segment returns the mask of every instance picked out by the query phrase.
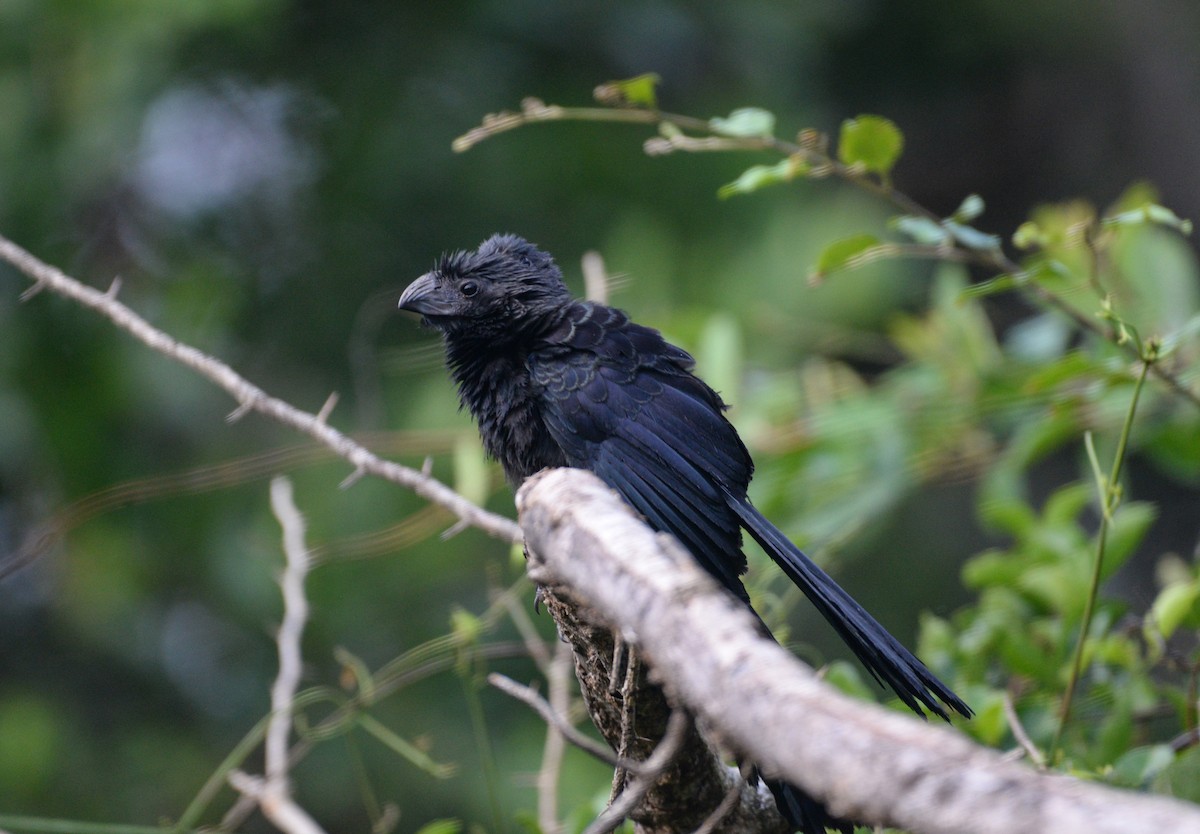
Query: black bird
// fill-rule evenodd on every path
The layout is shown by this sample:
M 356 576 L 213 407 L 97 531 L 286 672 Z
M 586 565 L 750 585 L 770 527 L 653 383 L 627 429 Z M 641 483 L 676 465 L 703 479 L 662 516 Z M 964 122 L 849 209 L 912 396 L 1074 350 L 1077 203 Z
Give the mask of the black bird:
M 746 568 L 741 531 L 743 527 L 799 587 L 877 680 L 890 686 L 905 704 L 924 717 L 924 708 L 948 720 L 945 706 L 967 717 L 972 710 L 753 506 L 746 495 L 754 466 L 749 453 L 725 415 L 722 398 L 692 373 L 695 362 L 687 352 L 666 342 L 656 330 L 633 323 L 622 310 L 572 298 L 552 257 L 516 235 L 495 235 L 473 251 L 443 255 L 434 268 L 404 289 L 398 307 L 418 313 L 444 336 L 448 366 L 458 386 L 460 401 L 476 418 L 486 451 L 501 463 L 513 487 L 542 468 L 568 466 L 590 470 L 613 488 L 655 528 L 673 534 L 725 588 L 750 605 L 740 577 Z M 786 819 L 812 834 L 827 826 L 849 832 L 848 822 L 831 818 L 819 804 L 790 785 L 768 782 Z

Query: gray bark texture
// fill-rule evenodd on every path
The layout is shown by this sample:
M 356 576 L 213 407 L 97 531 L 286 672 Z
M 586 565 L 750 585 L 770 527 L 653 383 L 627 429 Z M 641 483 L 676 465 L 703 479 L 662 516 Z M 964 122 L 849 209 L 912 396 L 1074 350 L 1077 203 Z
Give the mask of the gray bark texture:
M 820 682 L 809 668 L 762 634 L 755 617 L 711 579 L 673 538 L 651 531 L 618 496 L 590 473 L 559 468 L 534 475 L 518 491 L 517 505 L 526 540 L 530 577 L 544 588 L 547 605 L 576 654 L 577 669 L 592 718 L 611 745 L 638 760 L 654 747 L 672 705 L 686 708 L 706 731 L 685 743 L 684 752 L 631 816 L 643 832 L 691 831 L 715 808 L 730 785 L 730 773 L 712 747 L 738 755 L 818 796 L 837 816 L 929 834 L 1116 834 L 1200 832 L 1200 809 L 1190 803 L 1087 783 L 1065 776 L 1041 773 L 975 744 L 957 731 L 853 699 Z M 743 791 L 741 804 L 717 831 L 780 831 L 783 821 L 763 801 L 762 788 Z M 622 670 L 614 674 L 612 629 L 648 667 L 632 682 L 637 695 L 622 694 Z M 630 731 L 630 712 L 638 721 Z

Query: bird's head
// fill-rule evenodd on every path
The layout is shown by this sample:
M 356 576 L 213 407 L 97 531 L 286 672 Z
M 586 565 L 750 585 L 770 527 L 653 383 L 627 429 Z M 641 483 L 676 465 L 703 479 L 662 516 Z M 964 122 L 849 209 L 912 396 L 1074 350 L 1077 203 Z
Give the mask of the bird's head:
M 551 256 L 515 234 L 498 234 L 487 239 L 474 251 L 461 251 L 443 255 L 433 270 L 423 275 L 406 288 L 399 299 L 399 309 L 420 313 L 425 321 L 449 336 L 504 341 L 545 320 L 570 300 L 570 295 Z

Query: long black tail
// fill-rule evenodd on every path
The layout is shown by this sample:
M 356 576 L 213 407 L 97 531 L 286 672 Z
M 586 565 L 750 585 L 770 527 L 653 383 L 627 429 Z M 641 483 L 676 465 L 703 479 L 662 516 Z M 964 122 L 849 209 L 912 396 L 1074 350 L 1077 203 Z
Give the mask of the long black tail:
M 908 707 L 921 716 L 926 715 L 921 705 L 943 719 L 950 720 L 942 703 L 965 717 L 973 715 L 971 709 L 824 572 L 789 540 L 744 497 L 737 497 L 727 492 L 727 501 L 749 533 L 803 592 L 878 681 L 889 686 Z

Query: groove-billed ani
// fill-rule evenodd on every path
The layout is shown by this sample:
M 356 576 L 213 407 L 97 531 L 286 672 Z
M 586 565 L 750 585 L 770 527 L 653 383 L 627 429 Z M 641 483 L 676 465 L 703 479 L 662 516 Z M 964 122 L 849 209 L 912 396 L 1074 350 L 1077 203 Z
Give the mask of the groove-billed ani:
M 694 362 L 686 352 L 666 342 L 657 331 L 631 322 L 624 312 L 599 304 L 572 299 L 552 258 L 518 236 L 496 234 L 474 251 L 448 254 L 403 292 L 398 307 L 419 313 L 444 336 L 449 368 L 458 386 L 461 403 L 476 417 L 486 451 L 500 461 L 513 486 L 545 467 L 569 466 L 590 470 L 622 495 L 655 529 L 672 533 L 723 586 L 749 605 L 749 598 L 740 578 L 746 567 L 740 530 L 744 528 L 801 589 L 875 677 L 890 686 L 905 704 L 923 716 L 923 707 L 946 719 L 945 705 L 967 717 L 970 708 L 750 504 L 746 494 L 754 464 L 724 412 L 721 397 L 692 373 Z M 848 831 L 847 822 L 830 818 L 819 804 L 788 784 L 770 783 L 784 817 L 808 833 L 827 825 Z

